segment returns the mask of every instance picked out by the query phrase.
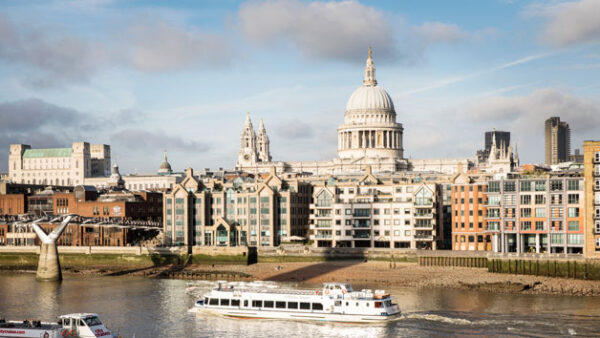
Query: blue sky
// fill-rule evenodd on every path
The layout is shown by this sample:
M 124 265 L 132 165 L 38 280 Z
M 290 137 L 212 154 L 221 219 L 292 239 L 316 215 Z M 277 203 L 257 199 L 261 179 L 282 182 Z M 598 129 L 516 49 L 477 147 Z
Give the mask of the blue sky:
M 26 143 L 38 148 L 65 146 L 79 140 L 110 144 L 123 172 L 156 172 L 166 148 L 173 169 L 234 167 L 246 112 L 250 112 L 255 126 L 263 116 L 270 140 L 274 160 L 305 160 L 330 159 L 336 156 L 337 126 L 342 123 L 346 102 L 353 90 L 361 84 L 368 45 L 372 45 L 378 83 L 392 95 L 397 113 L 397 121 L 404 124 L 405 155 L 412 158 L 471 157 L 483 144 L 483 133 L 493 128 L 511 131 L 523 163 L 543 162 L 543 121 L 550 116 L 560 116 L 572 126 L 572 148 L 579 147 L 584 139 L 600 139 L 600 19 L 600 1 L 593 0 L 540 2 L 512 0 L 482 1 L 246 1 L 6 1 L 0 2 L 0 155 L 6 159 L 9 143 Z M 0 163 L 0 171 L 6 170 L 6 160 Z

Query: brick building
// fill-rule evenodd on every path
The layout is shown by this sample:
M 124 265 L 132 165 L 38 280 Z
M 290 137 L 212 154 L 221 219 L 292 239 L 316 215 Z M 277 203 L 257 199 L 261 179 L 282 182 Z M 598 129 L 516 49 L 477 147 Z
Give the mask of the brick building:
M 486 194 L 487 190 L 487 182 L 471 182 L 471 178 L 466 175 L 462 174 L 457 176 L 451 189 L 452 211 L 452 250 L 484 251 L 488 251 L 492 250 L 492 246 L 490 234 L 486 233 L 487 223 L 486 219 L 487 213 L 487 198 Z
M 28 211 L 27 204 L 27 199 L 25 194 L 8 194 L 4 195 L 0 195 L 0 216 L 5 215 L 19 215 L 24 214 Z

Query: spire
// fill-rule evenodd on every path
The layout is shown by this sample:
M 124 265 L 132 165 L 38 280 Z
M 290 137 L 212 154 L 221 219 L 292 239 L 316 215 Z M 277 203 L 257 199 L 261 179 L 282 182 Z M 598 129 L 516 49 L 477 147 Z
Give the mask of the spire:
M 165 148 L 163 151 L 163 160 L 164 162 L 168 162 L 167 157 L 167 152 Z
M 262 117 L 260 118 L 259 131 L 263 131 L 265 130 L 263 118 Z
M 113 165 L 112 170 L 112 174 L 119 174 L 118 160 L 118 156 L 115 156 L 114 164 Z
M 365 78 L 363 82 L 363 85 L 370 86 L 376 86 L 377 82 L 375 78 L 375 68 L 373 64 L 372 53 L 371 47 L 369 46 L 368 58 L 367 58 L 365 70 Z
M 250 112 L 247 112 L 247 115 L 245 123 L 246 126 L 251 125 L 252 125 L 251 119 L 250 116 Z

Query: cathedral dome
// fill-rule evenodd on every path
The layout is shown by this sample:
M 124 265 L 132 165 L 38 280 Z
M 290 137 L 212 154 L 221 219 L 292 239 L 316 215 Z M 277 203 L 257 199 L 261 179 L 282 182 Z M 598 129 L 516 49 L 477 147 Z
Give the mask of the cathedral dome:
M 363 111 L 368 110 L 381 110 L 394 111 L 393 101 L 387 92 L 382 88 L 376 85 L 363 85 L 354 91 L 347 103 L 346 111 L 350 111 L 359 110 Z
M 167 158 L 166 151 L 164 151 L 164 156 L 163 161 L 160 166 L 160 168 L 158 172 L 158 174 L 171 174 L 172 172 L 171 166 L 168 161 Z

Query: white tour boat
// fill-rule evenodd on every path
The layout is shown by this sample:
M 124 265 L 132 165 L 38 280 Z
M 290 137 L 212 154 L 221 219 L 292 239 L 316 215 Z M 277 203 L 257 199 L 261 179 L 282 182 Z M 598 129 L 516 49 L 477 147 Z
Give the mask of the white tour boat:
M 354 291 L 350 285 L 345 283 L 324 283 L 323 288 L 315 290 L 253 289 L 240 288 L 220 282 L 218 286 L 204 295 L 202 299 L 197 301 L 192 311 L 206 311 L 232 317 L 245 318 L 256 318 L 327 321 L 338 322 L 383 322 L 401 313 L 397 304 L 393 303 L 390 295 L 382 290 L 368 290 Z
M 16 321 L 6 321 L 0 318 L 0 337 L 20 337 L 51 338 L 74 337 L 88 338 L 97 337 L 119 337 L 112 334 L 102 323 L 97 314 L 87 313 L 77 313 L 59 316 L 58 322 L 51 323 L 32 320 Z

